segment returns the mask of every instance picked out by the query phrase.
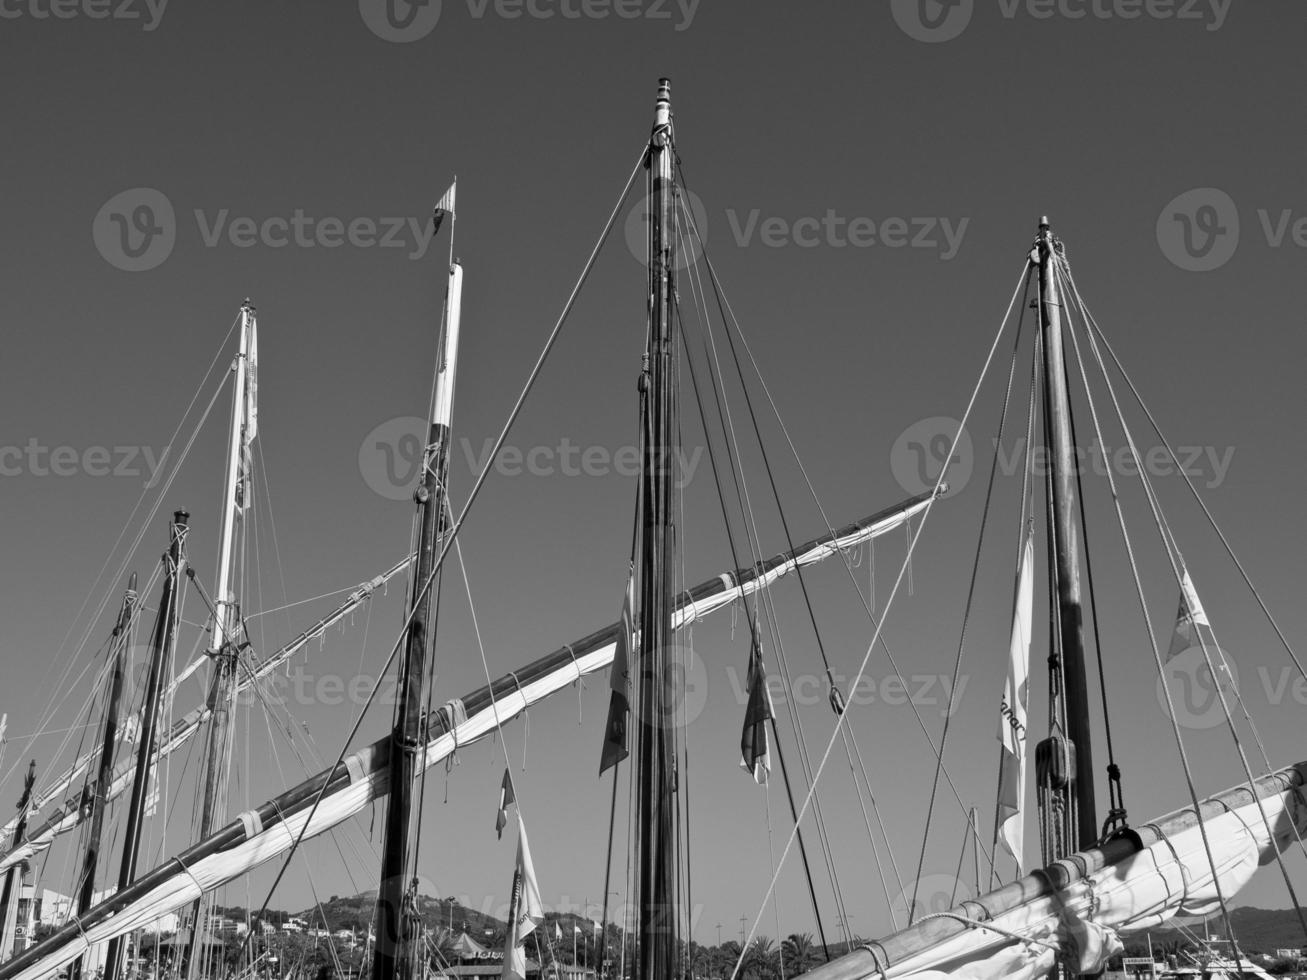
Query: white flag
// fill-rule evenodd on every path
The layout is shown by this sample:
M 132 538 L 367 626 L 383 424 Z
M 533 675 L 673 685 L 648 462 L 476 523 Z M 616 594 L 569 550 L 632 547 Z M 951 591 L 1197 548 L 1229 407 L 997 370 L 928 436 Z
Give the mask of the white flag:
M 445 215 L 455 215 L 456 182 L 456 178 L 434 208 L 433 215 L 433 236 L 438 232 Z
M 1166 658 L 1169 661 L 1189 648 L 1206 644 L 1211 647 L 1210 623 L 1187 569 L 1182 572 L 1181 591 L 1177 619 L 1171 645 Z M 1208 630 L 1208 634 L 1203 634 L 1200 630 Z
M 1008 674 L 1001 703 L 998 739 L 1002 747 L 998 791 L 998 819 L 1002 837 L 1021 870 L 1023 862 L 1024 826 L 1022 811 L 1025 783 L 1029 662 L 1032 634 L 1033 604 L 1033 539 L 1028 531 L 1023 544 L 1017 580 L 1009 655 Z
M 525 827 L 519 812 L 519 835 L 516 866 L 511 896 L 510 913 L 503 966 L 501 974 L 502 980 L 525 980 L 526 975 L 525 938 L 544 921 L 544 908 L 530 855 Z

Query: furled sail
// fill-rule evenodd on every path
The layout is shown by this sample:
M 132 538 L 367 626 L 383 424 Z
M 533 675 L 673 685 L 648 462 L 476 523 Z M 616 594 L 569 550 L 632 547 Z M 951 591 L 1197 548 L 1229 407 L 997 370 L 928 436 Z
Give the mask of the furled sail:
M 132 885 L 95 906 L 19 956 L 0 966 L 0 980 L 31 980 L 50 975 L 94 945 L 144 926 L 288 850 L 301 835 L 307 839 L 339 825 L 387 793 L 389 736 L 348 756 L 334 769 L 320 773 L 239 818 L 136 880 Z M 611 664 L 621 626 L 614 623 L 444 706 L 427 723 L 426 767 L 431 768 L 544 698 Z M 795 568 L 807 566 L 898 528 L 931 505 L 934 495 L 928 492 L 749 568 L 723 574 L 678 595 L 672 619 L 675 629 L 766 587 Z
M 257 679 L 262 679 L 283 665 L 312 640 L 346 617 L 393 577 L 409 566 L 411 559 L 405 558 L 374 578 L 362 584 L 338 607 L 267 658 L 237 677 L 237 692 L 243 691 Z M 23 843 L 0 852 L 0 871 L 47 850 L 59 836 L 78 827 L 86 817 L 80 791 L 69 797 L 37 828 L 28 833 Z M 165 758 L 188 741 L 198 730 L 208 715 L 207 706 L 201 705 L 176 721 L 161 742 L 155 761 Z M 99 756 L 98 748 L 84 754 L 34 801 L 34 812 L 66 792 L 72 784 Z M 130 787 L 135 764 L 129 759 L 114 771 L 107 799 L 113 800 Z M 199 657 L 178 674 L 168 689 L 169 696 L 209 658 L 205 655 Z M 137 711 L 127 718 L 120 744 L 128 744 L 134 741 L 141 717 Z M 0 833 L 0 840 L 11 835 L 12 825 L 7 825 Z
M 964 978 L 999 975 L 1013 978 L 1044 976 L 1056 958 L 1070 963 L 1072 972 L 1096 973 L 1121 946 L 1119 936 L 1155 926 L 1177 915 L 1207 915 L 1219 908 L 1218 893 L 1228 899 L 1248 882 L 1259 865 L 1270 863 L 1307 828 L 1307 761 L 1259 778 L 1252 789 L 1246 783 L 1202 802 L 1197 811 L 1187 807 L 1063 860 L 947 912 L 926 916 L 914 925 L 878 942 L 872 942 L 808 973 L 811 980 L 861 980 L 865 978 L 934 977 Z M 1216 875 L 1203 846 L 1201 820 L 1211 843 Z M 1258 809 L 1258 797 L 1268 819 L 1264 823 Z

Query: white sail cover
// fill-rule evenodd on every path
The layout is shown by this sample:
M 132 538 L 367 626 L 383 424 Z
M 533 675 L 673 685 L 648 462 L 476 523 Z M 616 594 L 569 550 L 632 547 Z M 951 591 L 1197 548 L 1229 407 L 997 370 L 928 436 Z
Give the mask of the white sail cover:
M 388 767 L 378 753 L 385 740 L 346 757 L 342 763 L 350 779 L 324 794 L 317 808 L 303 806 L 264 829 L 257 810 L 241 814 L 242 839 L 166 874 L 150 890 L 120 905 L 112 896 L 71 921 L 69 926 L 24 954 L 21 967 L 0 963 L 0 980 L 29 980 L 49 976 L 94 946 L 134 930 L 188 904 L 289 849 L 301 835 L 306 839 L 327 831 L 364 810 L 372 800 L 388 793 Z M 612 638 L 566 657 L 542 675 L 499 691 L 492 702 L 479 710 L 467 711 L 462 700 L 449 701 L 440 711 L 442 733 L 427 742 L 426 769 L 441 763 L 457 750 L 492 733 L 497 725 L 520 715 L 527 707 L 612 664 L 616 643 Z M 930 506 L 934 498 L 927 494 L 878 518 L 850 526 L 745 571 L 724 575 L 707 586 L 699 599 L 685 592 L 671 620 L 675 629 L 762 589 L 797 567 L 809 565 L 886 533 Z M 172 859 L 130 887 L 139 891 L 142 880 L 153 880 L 170 865 L 181 865 L 184 855 Z M 116 906 L 112 915 L 105 915 L 105 904 Z M 225 836 L 228 827 L 214 837 Z
M 925 917 L 912 927 L 812 971 L 812 980 L 917 977 L 1020 977 L 1044 975 L 1054 947 L 1075 964 L 1074 972 L 1096 972 L 1120 947 L 1119 936 L 1154 927 L 1178 915 L 1206 916 L 1219 908 L 1217 884 L 1227 901 L 1248 882 L 1258 867 L 1271 862 L 1307 828 L 1306 762 L 1260 779 L 1257 788 L 1268 819 L 1264 824 L 1256 800 L 1245 784 L 1204 802 L 1199 809 L 1213 851 L 1215 877 L 1204 847 L 1201 828 L 1192 807 L 1138 828 L 1141 849 L 1124 840 L 1080 853 L 994 892 L 939 915 Z

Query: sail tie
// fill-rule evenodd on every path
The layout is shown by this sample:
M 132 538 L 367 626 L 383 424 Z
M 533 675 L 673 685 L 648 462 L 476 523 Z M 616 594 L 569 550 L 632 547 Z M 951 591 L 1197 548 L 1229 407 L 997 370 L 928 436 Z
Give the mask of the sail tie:
M 444 722 L 453 741 L 453 749 L 445 761 L 445 771 L 448 776 L 453 767 L 460 764 L 457 759 L 457 753 L 459 748 L 458 739 L 458 728 L 467 722 L 468 718 L 467 711 L 462 699 L 457 698 L 446 702 L 438 711 L 438 717 Z
M 515 671 L 510 671 L 507 676 L 511 677 L 523 702 L 522 712 L 524 720 L 524 728 L 523 751 L 522 771 L 526 771 L 527 766 L 526 757 L 527 745 L 529 741 L 529 732 L 530 728 L 529 711 L 527 707 L 528 701 L 525 694 L 522 689 L 520 679 Z
M 576 685 L 578 698 L 578 725 L 583 725 L 583 701 L 581 695 L 585 689 L 583 672 L 580 667 L 574 650 L 571 643 L 566 643 L 564 647 L 571 659 L 577 674 L 574 684 Z
M 257 811 L 252 809 L 241 813 L 238 818 L 242 824 L 245 834 L 246 840 L 250 840 L 262 832 L 262 822 Z
M 921 922 L 936 918 L 947 918 L 959 921 L 970 928 L 983 929 L 1025 944 L 1040 946 L 1051 950 L 1060 956 L 1064 951 L 1061 946 L 1043 939 L 1025 935 L 974 919 L 953 911 L 945 911 L 926 915 L 916 921 Z M 863 947 L 875 955 L 869 945 Z

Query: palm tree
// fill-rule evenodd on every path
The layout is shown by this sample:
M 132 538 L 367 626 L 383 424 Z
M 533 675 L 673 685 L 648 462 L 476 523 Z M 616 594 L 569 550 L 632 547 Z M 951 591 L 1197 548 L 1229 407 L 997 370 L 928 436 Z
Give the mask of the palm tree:
M 779 976 L 779 964 L 776 945 L 773 940 L 760 935 L 749 944 L 743 963 L 743 972 L 746 977 L 752 977 L 756 980 L 776 980 Z
M 785 971 L 787 976 L 792 976 L 804 973 L 812 966 L 816 959 L 816 947 L 811 933 L 797 933 L 791 935 L 782 942 L 782 951 L 785 961 Z

